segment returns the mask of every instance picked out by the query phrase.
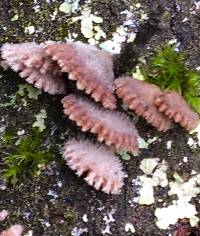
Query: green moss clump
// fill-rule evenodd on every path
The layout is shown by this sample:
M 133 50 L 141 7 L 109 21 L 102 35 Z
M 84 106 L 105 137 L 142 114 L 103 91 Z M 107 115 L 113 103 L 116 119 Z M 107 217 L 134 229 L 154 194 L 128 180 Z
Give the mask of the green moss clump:
M 184 54 L 176 52 L 174 46 L 167 45 L 158 50 L 152 57 L 147 65 L 141 70 L 147 82 L 156 84 L 163 90 L 170 90 L 179 92 L 183 96 L 187 102 L 196 112 L 200 113 L 200 74 L 196 71 L 193 70 L 186 66 L 186 59 Z
M 41 169 L 43 167 L 52 160 L 52 154 L 50 150 L 42 150 L 41 143 L 42 134 L 38 130 L 34 129 L 33 133 L 22 139 L 16 142 L 16 139 L 12 137 L 10 133 L 6 133 L 3 138 L 4 142 L 10 146 L 11 147 L 15 146 L 14 147 L 11 153 L 3 159 L 3 178 L 4 178 L 6 182 L 10 182 L 11 183 L 15 186 L 19 179 L 25 174 L 33 175 L 34 176 L 38 174 L 38 173 Z

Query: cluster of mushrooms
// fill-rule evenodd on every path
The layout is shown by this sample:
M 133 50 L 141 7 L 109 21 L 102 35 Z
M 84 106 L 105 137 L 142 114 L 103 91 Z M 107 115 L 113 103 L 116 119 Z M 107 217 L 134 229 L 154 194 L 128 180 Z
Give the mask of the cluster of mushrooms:
M 75 80 L 77 89 L 81 90 L 87 94 L 83 97 L 75 94 L 69 94 L 61 99 L 64 109 L 64 113 L 80 127 L 83 132 L 90 132 L 95 134 L 98 140 L 95 144 L 87 140 L 68 140 L 62 149 L 63 158 L 65 159 L 69 167 L 75 171 L 78 176 L 84 175 L 86 182 L 97 190 L 101 189 L 104 193 L 119 194 L 124 183 L 123 181 L 125 174 L 122 165 L 115 152 L 124 150 L 132 152 L 138 151 L 138 133 L 133 123 L 126 114 L 116 110 L 117 96 L 133 111 L 138 115 L 142 117 L 159 131 L 164 132 L 170 129 L 173 121 L 177 122 L 188 131 L 194 130 L 199 125 L 199 118 L 197 114 L 191 110 L 182 97 L 178 93 L 170 91 L 162 91 L 158 86 L 126 76 L 115 79 L 113 68 L 113 62 L 111 54 L 94 46 L 79 42 L 65 43 L 48 43 L 38 44 L 31 42 L 32 43 L 12 44 L 6 44 L 2 46 L 1 51 L 4 64 L 11 68 L 29 83 L 40 89 L 51 94 L 62 94 L 66 95 L 66 79 Z M 64 76 L 67 72 L 68 76 Z

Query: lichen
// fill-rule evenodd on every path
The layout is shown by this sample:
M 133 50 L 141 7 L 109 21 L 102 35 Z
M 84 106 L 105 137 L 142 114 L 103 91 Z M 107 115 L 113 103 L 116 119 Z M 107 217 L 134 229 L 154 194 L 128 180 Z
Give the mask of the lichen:
M 36 120 L 32 125 L 32 127 L 37 128 L 38 128 L 40 132 L 44 131 L 46 129 L 45 120 L 47 118 L 47 114 L 45 110 L 43 109 L 41 109 L 39 113 L 35 115 Z

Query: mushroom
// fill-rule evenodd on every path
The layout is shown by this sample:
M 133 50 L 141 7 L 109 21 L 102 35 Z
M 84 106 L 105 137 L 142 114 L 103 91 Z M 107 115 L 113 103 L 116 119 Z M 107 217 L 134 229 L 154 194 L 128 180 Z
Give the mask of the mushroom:
M 107 110 L 104 108 L 100 107 L 96 104 L 84 98 L 73 95 L 69 95 L 62 98 L 62 103 L 64 108 L 64 112 L 71 120 L 75 121 L 78 126 L 80 126 L 83 132 L 89 131 L 93 133 L 97 134 L 98 141 L 103 142 L 103 141 L 109 146 L 113 145 L 115 148 L 130 151 L 138 151 L 138 135 L 136 130 L 133 124 L 130 120 L 125 114 L 115 111 Z
M 131 77 L 122 77 L 115 80 L 116 90 L 118 97 L 122 98 L 123 102 L 127 104 L 129 108 L 129 109 L 134 110 L 136 114 L 145 118 L 147 122 L 158 129 L 158 131 L 162 131 L 164 132 L 171 128 L 171 121 L 163 114 L 158 110 L 154 103 L 155 98 L 158 94 L 162 93 L 161 92 L 160 88 L 153 84 L 149 84 L 144 82 L 140 80 L 134 79 Z
M 93 46 L 79 42 L 74 42 L 70 43 L 59 43 L 48 45 L 46 48 L 46 53 L 54 60 L 58 63 L 60 67 L 62 72 L 69 73 L 69 80 L 75 80 L 77 88 L 84 91 L 92 97 L 96 102 L 100 101 L 105 108 L 114 109 L 116 108 L 116 99 L 114 93 L 114 78 L 112 56 L 107 52 L 103 50 L 98 49 L 94 46 Z
M 63 148 L 63 157 L 64 159 L 72 170 L 76 171 L 76 175 L 80 176 L 86 173 L 86 177 L 84 179 L 88 184 L 92 186 L 97 190 L 101 189 L 104 193 L 119 194 L 122 187 L 124 183 L 123 180 L 125 175 L 122 169 L 122 165 L 118 158 L 113 152 L 109 150 L 109 148 L 101 144 L 94 144 L 88 141 L 81 141 L 71 140 L 66 142 Z

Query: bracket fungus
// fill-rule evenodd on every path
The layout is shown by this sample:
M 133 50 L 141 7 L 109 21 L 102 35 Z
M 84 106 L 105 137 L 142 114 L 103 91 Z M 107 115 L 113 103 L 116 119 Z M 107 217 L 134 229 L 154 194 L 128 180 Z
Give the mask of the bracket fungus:
M 63 157 L 71 169 L 75 170 L 78 176 L 86 175 L 85 181 L 97 190 L 101 189 L 104 193 L 118 194 L 124 183 L 123 180 L 125 175 L 122 169 L 122 165 L 120 161 L 111 149 L 113 146 L 117 150 L 121 150 L 133 152 L 138 151 L 138 133 L 132 121 L 124 114 L 115 110 L 117 100 L 114 91 L 127 104 L 129 108 L 145 119 L 149 123 L 160 131 L 164 132 L 171 128 L 172 120 L 179 123 L 189 131 L 195 130 L 199 123 L 199 116 L 191 110 L 184 100 L 178 93 L 165 91 L 163 93 L 160 88 L 153 84 L 148 83 L 128 77 L 121 77 L 114 80 L 113 63 L 111 54 L 94 46 L 79 42 L 65 43 L 51 43 L 37 44 L 33 43 L 11 44 L 2 45 L 1 52 L 4 63 L 10 67 L 29 83 L 34 84 L 34 86 L 51 94 L 61 94 L 66 92 L 65 80 L 61 77 L 64 73 L 68 73 L 68 79 L 76 81 L 77 89 L 82 90 L 100 104 L 97 104 L 87 98 L 77 96 L 72 94 L 64 97 L 61 101 L 63 105 L 65 114 L 79 126 L 83 132 L 87 131 L 96 134 L 98 142 L 104 142 L 108 147 L 101 144 L 94 144 L 88 141 L 67 141 L 62 150 Z M 8 235 L 5 230 L 1 235 Z
M 172 119 L 183 127 L 190 132 L 196 128 L 200 122 L 198 114 L 191 110 L 181 95 L 176 92 L 169 91 L 165 91 L 157 95 L 154 102 L 160 112 L 163 112 L 168 118 Z
M 60 67 L 62 72 L 69 73 L 69 79 L 76 81 L 76 85 L 78 89 L 83 90 L 93 98 L 96 102 L 100 101 L 105 108 L 114 109 L 116 108 L 116 99 L 114 93 L 114 80 L 113 63 L 111 54 L 103 50 L 98 49 L 94 46 L 93 46 L 79 42 L 73 42 L 71 43 L 60 43 L 48 45 L 46 48 L 46 53 L 54 60 L 58 63 Z
M 87 175 L 84 179 L 89 185 L 93 186 L 97 190 L 102 189 L 103 192 L 108 193 L 115 194 L 119 194 L 121 189 L 123 185 L 124 173 L 122 169 L 122 165 L 117 156 L 109 150 L 109 148 L 101 144 L 94 144 L 88 141 L 78 141 L 72 140 L 65 143 L 63 150 L 63 157 L 71 169 L 75 171 L 78 176 L 85 174 Z
M 155 85 L 146 83 L 142 81 L 128 77 L 122 77 L 115 80 L 116 90 L 117 95 L 128 105 L 129 109 L 133 110 L 139 115 L 145 118 L 147 122 L 158 129 L 158 131 L 162 131 L 164 132 L 171 128 L 171 121 L 163 114 L 158 110 L 154 103 L 154 98 L 155 100 L 156 95 L 160 94 L 161 91 L 160 88 Z
M 78 126 L 80 126 L 83 132 L 89 131 L 93 133 L 97 134 L 97 138 L 100 142 L 104 141 L 108 147 L 112 145 L 119 149 L 131 151 L 138 151 L 138 135 L 136 130 L 133 124 L 125 114 L 115 111 L 107 110 L 84 98 L 73 95 L 69 95 L 62 98 L 62 103 L 64 108 L 64 112 L 71 120 L 75 121 Z
M 4 44 L 1 49 L 2 58 L 6 61 L 4 61 L 14 72 L 20 72 L 19 74 L 22 78 L 26 78 L 25 80 L 29 83 L 34 85 L 36 88 L 41 89 L 51 94 L 61 94 L 65 92 L 65 81 L 61 77 L 61 73 L 57 64 L 49 57 L 45 53 L 45 45 L 39 45 L 33 42 L 28 43 L 16 44 Z

